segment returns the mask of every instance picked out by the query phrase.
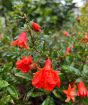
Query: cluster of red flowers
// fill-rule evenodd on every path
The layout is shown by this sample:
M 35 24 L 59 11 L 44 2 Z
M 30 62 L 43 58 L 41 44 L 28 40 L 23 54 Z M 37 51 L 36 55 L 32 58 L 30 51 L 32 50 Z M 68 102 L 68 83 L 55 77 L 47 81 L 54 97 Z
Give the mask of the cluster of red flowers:
M 58 75 L 58 71 L 54 71 L 52 68 L 52 63 L 50 59 L 47 59 L 45 63 L 45 66 L 43 68 L 39 68 L 39 71 L 34 74 L 34 77 L 32 81 L 32 85 L 35 86 L 35 87 L 41 89 L 39 88 L 44 88 L 45 90 L 52 91 L 55 87 L 56 85 L 59 89 L 60 87 L 60 77 Z M 31 56 L 25 57 L 26 56 L 22 56 L 22 59 L 18 60 L 16 63 L 16 68 L 24 73 L 26 73 L 32 69 L 33 69 L 33 60 Z M 12 42 L 13 47 L 14 46 L 18 46 L 21 50 L 23 48 L 28 49 L 27 40 L 27 36 L 26 32 L 22 32 L 18 37 L 18 39 Z M 32 26 L 33 30 L 37 32 L 41 32 L 41 28 L 37 23 L 33 22 L 32 21 Z
M 23 48 L 28 49 L 27 40 L 27 36 L 26 32 L 22 32 L 18 37 L 19 38 L 11 43 L 13 46 L 18 46 L 21 50 Z M 32 26 L 33 30 L 37 32 L 41 32 L 41 28 L 37 23 L 33 22 L 32 22 Z
M 88 33 L 85 33 L 85 35 L 83 39 L 82 38 L 82 42 L 87 43 L 88 43 Z M 71 53 L 71 47 L 69 47 L 69 45 L 66 49 L 65 54 L 68 55 Z M 64 32 L 64 36 L 68 37 L 69 36 L 69 32 L 65 31 Z M 80 35 L 80 32 L 77 33 Z M 72 47 L 73 48 L 74 48 L 74 44 Z
M 52 69 L 52 61 L 49 59 L 48 58 L 45 62 L 44 66 L 43 68 L 39 68 L 38 66 L 38 71 L 34 73 L 34 78 L 33 76 L 32 84 L 34 87 L 39 89 L 42 88 L 48 91 L 52 91 L 56 86 L 59 88 L 60 88 L 61 83 L 59 75 L 59 72 Z M 64 94 L 66 94 L 67 98 L 65 101 L 65 102 L 69 102 L 72 98 L 73 103 L 75 100 L 75 96 L 86 97 L 88 96 L 88 91 L 86 87 L 82 81 L 78 83 L 78 90 L 76 89 L 76 85 L 72 86 L 71 87 L 70 83 L 67 90 L 63 90 Z M 23 56 L 22 55 L 22 59 L 18 60 L 16 63 L 16 68 L 24 73 L 26 73 L 33 69 L 33 67 L 37 66 L 35 65 L 37 64 L 33 62 L 33 58 L 30 56 L 27 57 Z M 12 42 L 13 47 L 14 46 L 18 46 L 21 50 L 23 48 L 28 49 L 27 40 L 27 36 L 26 32 L 22 32 L 18 37 L 18 39 Z M 32 21 L 32 26 L 33 30 L 37 32 L 41 32 L 41 28 L 37 23 L 33 22 Z M 67 47 L 66 50 L 66 55 L 69 55 L 71 52 L 71 47 Z M 88 34 L 83 40 L 83 41 L 88 42 Z M 68 32 L 64 32 L 65 37 L 66 36 L 69 36 L 69 33 Z M 74 47 L 73 45 L 72 48 Z
M 52 63 L 50 59 L 47 59 L 43 68 L 39 68 L 39 72 L 38 70 L 34 75 L 32 82 L 32 85 L 39 89 L 42 88 L 46 89 L 44 90 L 52 91 L 55 87 L 56 85 L 59 89 L 60 87 L 60 77 L 58 75 L 58 71 L 54 71 L 51 66 L 52 66 Z M 16 67 L 17 69 L 23 71 L 21 72 L 26 73 L 32 69 L 34 68 L 31 68 L 31 65 L 33 61 L 31 56 L 25 57 L 23 55 L 22 60 L 18 60 L 16 63 Z
M 67 96 L 67 100 L 66 98 L 65 102 L 69 102 L 72 98 L 73 103 L 75 100 L 75 96 L 86 97 L 88 97 L 88 91 L 85 85 L 81 80 L 78 84 L 78 91 L 76 93 L 76 86 L 75 84 L 72 88 L 70 84 L 69 83 L 68 89 L 63 91 L 65 95 L 66 93 Z

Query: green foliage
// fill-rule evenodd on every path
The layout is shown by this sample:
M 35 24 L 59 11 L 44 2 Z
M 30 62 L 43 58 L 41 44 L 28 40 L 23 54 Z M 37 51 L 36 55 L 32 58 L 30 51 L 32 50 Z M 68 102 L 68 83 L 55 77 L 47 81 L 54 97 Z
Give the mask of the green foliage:
M 49 96 L 47 96 L 47 97 L 42 104 L 43 105 L 55 105 L 54 102 L 53 98 Z
M 7 36 L 5 35 L 2 40 L 1 38 L 0 45 L 2 46 L 0 52 L 1 59 L 0 62 L 1 67 L 0 69 L 1 75 L 0 73 L 1 80 L 0 84 L 2 91 L 1 101 L 2 105 L 12 103 L 23 105 L 29 104 L 30 105 L 33 103 L 34 104 L 36 103 L 46 105 L 57 105 L 57 103 L 64 104 L 65 97 L 63 93 L 63 90 L 66 89 L 68 84 L 73 82 L 76 81 L 76 85 L 79 81 L 83 80 L 86 84 L 88 82 L 88 78 L 87 74 L 88 74 L 87 70 L 88 68 L 87 63 L 88 49 L 87 44 L 86 44 L 82 42 L 81 41 L 83 37 L 83 34 L 78 35 L 77 32 L 79 32 L 80 27 L 79 29 L 76 22 L 76 27 L 75 31 L 77 31 L 74 35 L 73 31 L 71 29 L 67 29 L 71 31 L 69 31 L 70 36 L 69 37 L 65 37 L 62 32 L 61 34 L 63 35 L 62 38 L 58 39 L 57 36 L 54 36 L 50 37 L 50 35 L 47 35 L 43 33 L 40 34 L 42 35 L 38 35 L 35 31 L 32 35 L 32 39 L 31 39 L 30 33 L 27 32 L 28 37 L 29 41 L 29 49 L 27 50 L 24 49 L 20 50 L 19 48 L 11 46 L 11 44 L 10 44 L 12 39 L 11 36 Z M 30 71 L 29 73 L 25 74 L 21 72 L 18 71 L 15 66 L 16 61 L 23 55 L 25 56 L 32 55 L 34 60 L 34 62 L 39 62 L 41 67 L 43 67 L 45 59 L 49 58 L 48 57 L 52 59 L 53 64 L 53 68 L 60 71 L 61 84 L 62 84 L 60 89 L 56 88 L 52 91 L 52 95 L 50 92 L 45 91 L 42 89 L 39 90 L 34 88 L 31 83 L 31 82 L 33 78 L 33 73 L 36 71 Z M 68 55 L 66 55 L 66 49 L 69 45 L 71 48 L 71 53 Z M 26 23 L 24 27 L 22 28 L 27 31 L 30 27 L 30 23 L 29 21 L 29 26 L 28 28 Z M 7 98 L 6 102 L 3 103 L 3 99 L 6 98 Z M 66 105 L 72 105 L 72 102 L 70 102 Z M 83 99 L 82 103 L 86 103 L 85 99 L 84 101 Z M 74 103 L 79 103 L 80 98 L 79 100 Z M 32 41 L 32 40 L 34 41 L 34 45 Z M 8 51 L 8 47 L 9 45 L 9 49 Z M 73 29 L 75 27 L 74 25 Z M 74 47 L 71 46 L 75 45 L 74 46 Z M 66 83 L 66 88 L 65 86 Z M 4 96 L 5 93 L 5 98 Z M 35 100 L 34 102 L 32 101 Z
M 0 81 L 0 89 L 8 86 L 9 85 L 7 81 L 1 80 Z
M 84 33 L 86 31 L 87 33 L 87 25 L 85 29 L 85 30 L 83 28 L 77 20 L 74 20 L 74 18 L 72 10 L 73 9 L 75 4 L 72 3 L 72 0 L 65 0 L 65 4 L 61 3 L 60 1 L 56 2 L 55 0 L 36 0 L 5 0 L 1 0 L 0 5 L 0 10 L 0 14 L 5 18 L 6 26 L 3 32 L 2 31 L 2 26 L 0 26 L 0 30 L 3 34 L 3 38 L 0 39 L 0 105 L 54 105 L 77 105 L 82 104 L 87 105 L 88 101 L 88 98 L 81 99 L 81 102 L 79 97 L 76 98 L 76 102 L 73 104 L 71 100 L 69 103 L 65 103 L 66 96 L 62 91 L 67 89 L 69 83 L 73 83 L 75 80 L 75 84 L 77 85 L 79 81 L 83 81 L 86 85 L 87 88 L 88 86 L 88 43 L 83 43 Z M 59 73 L 61 81 L 61 85 L 60 89 L 56 87 L 52 92 L 45 91 L 44 89 L 36 89 L 36 88 L 32 86 L 32 81 L 34 73 L 40 68 L 44 67 L 44 63 L 47 58 L 50 58 L 52 61 L 52 68 L 55 70 L 59 71 Z M 23 73 L 16 68 L 16 61 L 17 61 L 23 56 L 29 56 L 30 54 L 33 58 L 33 62 L 37 64 L 38 66 L 39 67 L 32 70 L 27 73 Z M 12 46 L 11 43 L 13 40 L 17 39 L 17 37 L 22 31 L 26 31 L 28 39 L 28 46 L 29 46 L 28 50 L 24 49 L 21 49 L 21 50 L 17 47 Z M 41 33 L 35 32 L 32 28 L 31 23 L 32 21 L 36 21 L 41 24 L 42 28 L 42 32 Z M 72 49 L 69 55 L 66 54 L 66 49 L 68 46 Z M 64 36 L 64 31 L 68 31 L 69 33 L 69 37 Z M 78 32 L 80 32 L 80 35 L 78 35 Z M 60 30 L 59 33 L 56 31 Z M 2 24 L 0 20 L 0 25 Z M 55 34 L 52 33 L 55 32 Z
M 25 21 L 23 17 L 24 14 L 27 14 L 27 18 L 28 16 L 29 20 L 32 20 L 38 22 L 42 27 L 45 31 L 46 33 L 50 33 L 51 31 L 56 32 L 54 31 L 59 30 L 63 27 L 61 26 L 67 26 L 65 25 L 69 24 L 68 26 L 72 24 L 73 24 L 74 20 L 73 21 L 71 17 L 74 17 L 73 10 L 75 8 L 75 4 L 71 2 L 74 0 L 66 0 L 64 5 L 61 1 L 49 0 L 21 0 L 17 1 L 19 0 L 1 0 L 0 5 L 1 5 L 0 12 L 1 10 L 1 14 L 5 19 L 5 25 L 8 26 L 4 31 L 7 35 L 7 31 L 9 35 L 10 34 L 14 36 L 14 35 L 19 33 L 20 31 L 19 28 L 24 26 Z M 19 31 L 15 31 L 18 30 L 19 30 Z
M 10 102 L 14 103 L 13 102 L 13 101 L 10 95 L 5 95 L 7 96 L 3 96 L 0 100 L 0 105 L 6 105 Z
M 84 6 L 84 7 L 81 8 L 81 13 L 82 15 L 80 17 L 80 21 L 79 25 L 81 26 L 81 29 L 82 27 L 84 32 L 88 32 L 88 27 L 87 29 L 88 23 L 88 4 L 87 2 Z

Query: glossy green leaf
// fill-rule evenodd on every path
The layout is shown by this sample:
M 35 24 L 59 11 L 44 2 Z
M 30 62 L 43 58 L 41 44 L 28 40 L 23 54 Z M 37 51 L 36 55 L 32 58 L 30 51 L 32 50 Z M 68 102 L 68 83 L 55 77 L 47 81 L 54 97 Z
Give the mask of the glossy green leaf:
M 10 84 L 8 82 L 4 80 L 0 80 L 0 88 L 4 88 L 8 86 Z
M 16 99 L 18 99 L 18 93 L 17 89 L 13 86 L 11 86 L 7 88 L 7 90 L 12 97 Z
M 15 76 L 28 80 L 32 80 L 32 76 L 28 74 L 20 72 L 16 73 L 15 72 Z
M 47 96 L 47 98 L 43 101 L 42 105 L 55 105 L 54 102 L 53 98 L 49 96 Z

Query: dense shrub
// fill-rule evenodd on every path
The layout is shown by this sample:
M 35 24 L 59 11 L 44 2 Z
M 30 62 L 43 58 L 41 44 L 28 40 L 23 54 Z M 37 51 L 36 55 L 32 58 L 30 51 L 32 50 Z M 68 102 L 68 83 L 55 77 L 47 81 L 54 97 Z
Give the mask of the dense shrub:
M 88 34 L 87 25 L 85 25 L 85 31 L 82 24 L 82 17 L 77 19 L 70 17 L 74 14 L 71 12 L 73 7 L 72 0 L 67 0 L 65 5 L 60 2 L 56 2 L 55 0 L 50 1 L 50 0 L 35 1 L 29 0 L 20 0 L 18 3 L 16 0 L 8 1 L 2 0 L 0 3 L 2 3 L 2 7 L 0 9 L 2 10 L 1 15 L 5 17 L 6 27 L 4 28 L 0 27 L 1 31 L 0 38 L 0 105 L 82 105 L 87 105 L 88 103 L 88 47 Z M 59 28 L 60 32 L 56 32 Z M 11 3 L 9 8 L 8 3 Z M 70 22 L 71 21 L 68 19 L 75 20 Z
M 2 16 L 5 18 L 5 23 L 7 27 L 4 31 L 5 31 L 7 35 L 7 31 L 10 35 L 12 32 L 13 36 L 14 34 L 18 34 L 17 28 L 23 27 L 23 26 L 25 22 L 23 17 L 24 13 L 25 15 L 26 13 L 29 18 L 29 19 L 37 22 L 42 26 L 43 30 L 45 30 L 46 33 L 50 33 L 51 31 L 55 32 L 56 30 L 60 30 L 64 25 L 69 24 L 68 26 L 73 24 L 74 20 L 75 19 L 71 19 L 74 17 L 73 9 L 75 8 L 75 4 L 71 2 L 74 0 L 65 0 L 65 4 L 64 4 L 59 0 L 40 0 L 42 1 L 38 0 L 10 0 L 6 1 L 8 0 L 1 0 L 0 3 L 1 6 L 0 11 L 1 11 L 0 14 Z
M 72 105 L 74 101 L 75 105 L 79 104 L 84 103 L 86 104 L 88 100 L 86 97 L 88 96 L 87 84 L 88 80 L 88 75 L 87 77 L 88 71 L 87 72 L 88 66 L 88 33 L 84 37 L 84 33 L 78 33 L 80 28 L 76 25 L 76 30 L 73 26 L 74 31 L 68 28 L 69 32 L 63 32 L 61 40 L 60 40 L 50 37 L 50 35 L 46 35 L 41 28 L 37 23 L 28 21 L 28 20 L 25 14 L 24 16 L 25 20 L 25 25 L 22 29 L 24 30 L 19 33 L 20 35 L 12 40 L 11 36 L 3 35 L 0 39 L 0 70 L 0 89 L 1 87 L 0 98 L 1 98 L 0 103 L 2 105 L 8 105 L 11 103 L 12 105 L 16 104 L 17 105 L 60 105 L 66 104 L 66 103 Z M 66 100 L 66 96 L 67 94 L 67 98 Z M 76 100 L 75 102 L 75 98 L 76 96 Z M 81 101 L 80 99 L 81 96 Z M 71 99 L 72 101 L 69 100 Z

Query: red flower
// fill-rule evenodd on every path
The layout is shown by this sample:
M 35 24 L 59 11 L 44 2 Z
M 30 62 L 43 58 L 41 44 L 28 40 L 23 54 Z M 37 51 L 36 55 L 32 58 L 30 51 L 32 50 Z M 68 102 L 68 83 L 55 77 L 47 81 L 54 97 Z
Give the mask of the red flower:
M 22 59 L 17 61 L 16 64 L 16 68 L 20 70 L 24 73 L 28 72 L 31 68 L 31 66 L 29 65 L 31 65 L 33 61 L 31 56 L 25 57 L 26 56 L 22 56 Z
M 18 39 L 12 42 L 13 47 L 14 46 L 18 46 L 20 49 L 24 48 L 28 49 L 27 42 L 27 37 L 26 32 L 22 32 L 18 37 Z
M 86 97 L 87 95 L 87 89 L 82 81 L 78 83 L 78 96 L 82 97 Z
M 34 22 L 32 22 L 32 27 L 35 31 L 40 32 L 41 32 L 41 27 L 39 26 L 40 25 Z
M 75 91 L 76 87 L 75 84 L 73 88 L 72 89 L 70 83 L 67 90 L 63 90 L 64 94 L 68 95 L 67 96 L 67 100 L 66 98 L 65 102 L 68 102 L 72 99 L 73 102 L 75 102 L 75 96 L 77 95 Z
M 67 36 L 68 38 L 69 35 L 70 34 L 66 31 L 64 31 L 64 36 Z
M 51 66 L 52 66 L 52 63 L 50 59 L 47 59 L 43 68 L 40 68 L 40 70 L 34 74 L 34 77 L 32 81 L 32 85 L 39 89 L 42 88 L 46 89 L 45 90 L 51 91 L 56 87 L 54 86 L 58 86 L 60 89 L 60 79 L 58 75 L 58 72 L 53 70 Z
M 66 49 L 66 55 L 69 55 L 71 53 L 71 49 L 72 48 L 68 47 Z

